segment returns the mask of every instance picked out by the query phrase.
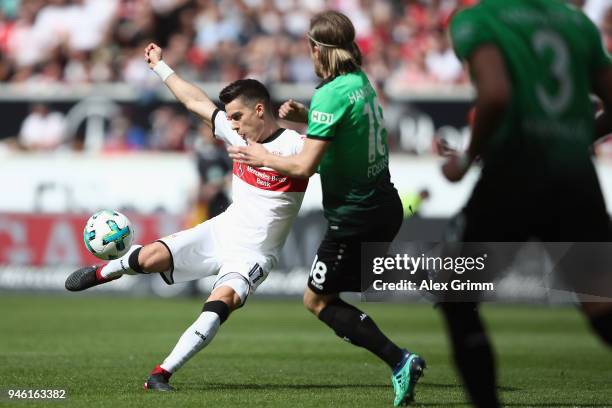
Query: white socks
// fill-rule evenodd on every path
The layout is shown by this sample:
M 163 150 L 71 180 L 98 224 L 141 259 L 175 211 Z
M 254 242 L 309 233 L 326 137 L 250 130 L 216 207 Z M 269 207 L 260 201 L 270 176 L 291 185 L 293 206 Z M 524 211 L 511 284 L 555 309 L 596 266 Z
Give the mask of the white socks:
M 102 268 L 100 272 L 101 276 L 107 279 L 112 279 L 120 276 L 124 274 L 133 275 L 138 273 L 130 268 L 129 263 L 129 257 L 133 252 L 135 250 L 143 246 L 140 245 L 132 245 L 128 252 L 118 259 L 112 260 Z
M 198 318 L 182 335 L 168 357 L 163 362 L 160 366 L 167 371 L 173 373 L 183 365 L 193 356 L 211 342 L 217 332 L 221 322 L 218 314 L 210 311 L 204 311 Z

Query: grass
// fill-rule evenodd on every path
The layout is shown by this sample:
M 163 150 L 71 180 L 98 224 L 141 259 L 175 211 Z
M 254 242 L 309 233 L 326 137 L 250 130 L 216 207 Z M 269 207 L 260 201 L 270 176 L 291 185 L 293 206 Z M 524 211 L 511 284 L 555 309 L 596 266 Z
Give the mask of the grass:
M 346 344 L 304 310 L 298 301 L 268 301 L 253 299 L 225 323 L 213 342 L 172 378 L 179 391 L 170 395 L 145 392 L 141 387 L 150 369 L 164 358 L 185 328 L 196 318 L 202 301 L 191 299 L 143 299 L 89 296 L 19 296 L 2 294 L 0 298 L 0 387 L 6 396 L 6 389 L 66 389 L 67 400 L 50 402 L 11 401 L 0 396 L 0 406 L 107 407 L 229 407 L 238 406 L 273 407 L 391 407 L 392 391 L 386 366 L 364 350 Z M 485 317 L 493 335 L 499 363 L 500 391 L 506 407 L 612 407 L 612 355 L 589 331 L 584 319 L 573 309 L 517 306 L 484 306 Z M 429 368 L 417 389 L 417 407 L 468 407 L 450 359 L 447 340 L 439 313 L 427 305 L 360 304 L 396 343 L 419 352 L 427 359 Z

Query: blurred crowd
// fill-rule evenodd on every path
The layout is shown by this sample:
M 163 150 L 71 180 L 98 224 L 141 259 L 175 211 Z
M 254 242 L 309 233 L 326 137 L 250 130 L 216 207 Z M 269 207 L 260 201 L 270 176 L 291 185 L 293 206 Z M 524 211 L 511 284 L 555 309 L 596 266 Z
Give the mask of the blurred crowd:
M 425 82 L 455 82 L 465 80 L 458 62 L 454 60 L 443 32 L 445 21 L 459 0 L 404 1 L 374 0 L 311 0 L 307 2 L 290 0 L 0 0 L 0 80 L 12 82 L 56 82 L 77 83 L 119 81 L 140 85 L 151 77 L 141 57 L 143 49 L 148 42 L 155 41 L 164 47 L 166 60 L 190 80 L 230 82 L 245 76 L 254 77 L 266 82 L 312 82 L 316 80 L 310 64 L 305 36 L 311 15 L 328 7 L 337 8 L 350 16 L 356 25 L 359 44 L 364 53 L 366 70 L 377 80 L 382 81 L 393 76 L 399 80 Z
M 416 121 L 414 126 L 400 125 L 406 113 L 406 104 L 388 101 L 383 90 L 427 89 L 437 85 L 465 84 L 469 79 L 453 52 L 446 33 L 448 21 L 457 6 L 473 4 L 476 0 L 93 0 L 0 0 L 0 82 L 38 86 L 50 83 L 80 84 L 122 82 L 146 91 L 156 89 L 161 84 L 144 62 L 143 50 L 151 40 L 163 47 L 165 60 L 188 81 L 227 83 L 245 77 L 257 78 L 265 83 L 286 82 L 312 85 L 317 82 L 305 37 L 311 16 L 329 7 L 342 11 L 350 17 L 356 28 L 357 42 L 364 56 L 364 68 L 379 91 L 385 107 L 385 120 L 392 148 L 400 144 L 403 151 L 418 153 L 432 151 L 435 130 L 432 123 Z M 0 144 L 0 153 L 3 148 L 39 151 L 63 149 L 88 150 L 87 142 L 100 142 L 93 148 L 110 154 L 135 151 L 191 152 L 196 160 L 200 182 L 194 197 L 190 223 L 194 224 L 222 212 L 229 203 L 227 189 L 231 174 L 231 165 L 224 148 L 213 139 L 210 128 L 198 123 L 179 106 L 139 101 L 122 105 L 108 100 L 88 111 L 104 120 L 104 126 L 83 125 L 79 112 L 88 110 L 72 108 L 67 115 L 52 105 L 35 100 L 23 121 L 17 138 Z M 606 47 L 612 52 L 612 0 L 568 0 L 584 10 L 599 27 Z M 413 215 L 429 193 L 425 191 L 402 196 L 407 217 Z M 599 154 L 612 155 L 612 142 L 596 147 Z M 402 143 L 402 133 L 406 133 L 403 141 L 419 139 L 418 143 Z M 95 134 L 97 129 L 99 138 L 84 134 Z M 421 133 L 427 134 L 425 138 L 415 136 Z
M 0 0 L 0 82 L 32 84 L 57 83 L 78 84 L 110 82 L 128 83 L 140 89 L 152 89 L 161 85 L 143 61 L 143 49 L 152 40 L 164 47 L 164 59 L 187 80 L 226 83 L 244 77 L 256 78 L 266 83 L 281 82 L 313 84 L 317 81 L 311 63 L 305 35 L 312 15 L 324 9 L 335 8 L 347 14 L 355 24 L 358 43 L 364 55 L 364 68 L 379 90 L 426 88 L 436 84 L 460 84 L 469 81 L 462 66 L 454 55 L 445 31 L 450 16 L 457 6 L 472 4 L 478 0 L 118 0 Z M 199 133 L 183 111 L 164 106 L 148 110 L 145 118 L 123 109 L 111 118 L 104 149 L 111 151 L 149 149 L 172 150 L 191 149 L 194 134 Z M 61 113 L 52 111 L 44 104 L 37 104 L 23 123 L 20 134 L 20 145 L 27 149 L 52 149 L 64 142 L 66 123 Z M 612 0 L 571 0 L 594 20 L 601 30 L 606 45 L 612 52 Z
M 140 151 L 183 152 L 193 152 L 207 145 L 216 143 L 212 135 L 211 129 L 202 122 L 196 121 L 188 112 L 176 105 L 161 105 L 149 111 L 130 104 L 114 107 L 105 117 L 95 116 L 104 120 L 104 125 L 101 129 L 101 139 L 99 144 L 90 146 L 83 145 L 89 142 L 84 137 L 90 125 L 87 121 L 81 122 L 79 117 L 75 123 L 71 114 L 67 115 L 53 108 L 53 104 L 41 102 L 31 104 L 29 113 L 22 122 L 18 137 L 14 139 L 10 138 L 5 141 L 11 149 L 15 148 L 28 151 L 75 150 L 92 150 L 110 154 Z
M 460 64 L 454 56 L 444 30 L 450 15 L 458 5 L 474 3 L 474 0 L 137 0 L 0 0 L 0 81 L 17 82 L 55 82 L 78 83 L 120 81 L 139 85 L 150 80 L 150 74 L 142 59 L 143 49 L 148 42 L 155 41 L 164 47 L 166 60 L 190 80 L 229 82 L 245 76 L 254 77 L 266 82 L 312 82 L 316 80 L 310 63 L 305 35 L 312 15 L 326 8 L 335 8 L 347 14 L 356 25 L 357 41 L 363 51 L 365 71 L 380 85 L 387 81 L 414 86 L 427 86 L 433 83 L 459 83 L 467 80 Z M 612 50 L 612 3 L 608 0 L 571 0 L 583 8 L 600 26 L 608 47 Z

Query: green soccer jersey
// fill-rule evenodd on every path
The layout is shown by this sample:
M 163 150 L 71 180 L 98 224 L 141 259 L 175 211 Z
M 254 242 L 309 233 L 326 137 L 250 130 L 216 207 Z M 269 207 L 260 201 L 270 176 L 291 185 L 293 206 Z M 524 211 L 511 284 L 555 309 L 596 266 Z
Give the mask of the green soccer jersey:
M 365 74 L 361 71 L 345 74 L 323 82 L 317 89 L 311 101 L 308 122 L 308 138 L 330 141 L 328 148 L 320 163 L 318 171 L 321 177 L 325 216 L 331 225 L 340 225 L 346 233 L 359 230 L 377 220 L 371 216 L 378 210 L 383 211 L 391 200 L 399 199 L 397 192 L 390 180 L 388 165 L 388 153 L 387 136 L 383 121 L 383 114 L 376 93 Z
M 512 84 L 512 100 L 500 128 L 490 139 L 482 154 L 486 167 L 508 172 L 509 168 L 525 173 L 535 167 L 546 172 L 559 174 L 561 168 L 570 171 L 588 166 L 589 150 L 594 134 L 594 111 L 590 100 L 591 80 L 594 72 L 612 62 L 602 46 L 600 34 L 592 22 L 580 11 L 560 0 L 484 0 L 479 4 L 460 12 L 452 19 L 450 33 L 455 51 L 460 59 L 467 60 L 476 49 L 487 44 L 495 45 L 503 55 Z

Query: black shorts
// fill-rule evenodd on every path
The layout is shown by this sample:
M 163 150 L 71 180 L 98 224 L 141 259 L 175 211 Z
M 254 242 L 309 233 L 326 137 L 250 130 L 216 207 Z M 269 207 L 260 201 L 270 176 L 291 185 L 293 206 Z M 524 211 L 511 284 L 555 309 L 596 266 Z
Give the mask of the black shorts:
M 372 214 L 372 223 L 365 226 L 360 232 L 348 237 L 339 237 L 336 228 L 330 225 L 318 249 L 317 254 L 312 265 L 308 281 L 308 287 L 317 294 L 334 294 L 342 292 L 361 292 L 361 249 L 362 243 L 371 242 L 391 243 L 397 234 L 402 224 L 403 218 L 403 209 L 399 199 L 392 201 L 389 206 L 382 211 Z
M 594 172 L 587 176 L 578 177 L 574 180 L 549 178 L 533 184 L 528 181 L 504 180 L 483 177 L 478 182 L 466 206 L 456 221 L 454 240 L 466 242 L 523 242 L 534 238 L 544 242 L 605 242 L 611 239 L 610 220 L 598 180 Z
M 460 214 L 452 220 L 446 234 L 446 240 L 452 242 L 485 243 L 473 246 L 463 245 L 465 251 L 475 250 L 479 254 L 490 243 L 511 243 L 497 248 L 505 248 L 493 257 L 490 249 L 486 269 L 480 274 L 462 275 L 460 279 L 468 279 L 472 282 L 494 282 L 508 272 L 524 242 L 531 240 L 569 245 L 543 245 L 544 249 L 555 266 L 551 270 L 554 274 L 546 277 L 546 282 L 554 289 L 606 296 L 610 293 L 593 291 L 599 282 L 608 282 L 607 278 L 599 273 L 600 266 L 588 263 L 592 262 L 610 265 L 602 260 L 609 259 L 600 252 L 607 247 L 590 244 L 612 242 L 612 227 L 598 181 L 594 173 L 585 177 L 565 180 L 551 177 L 534 182 L 482 177 L 478 182 L 466 206 Z M 476 301 L 482 293 L 474 292 L 447 291 L 441 294 L 440 302 Z M 574 267 L 577 260 L 581 261 L 580 267 Z M 463 251 L 460 256 L 472 256 Z M 528 273 L 541 272 L 537 268 Z M 588 245 L 570 245 L 583 242 Z M 542 275 L 536 275 L 536 279 L 543 279 Z M 454 274 L 448 279 L 457 279 Z

